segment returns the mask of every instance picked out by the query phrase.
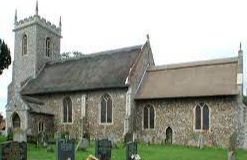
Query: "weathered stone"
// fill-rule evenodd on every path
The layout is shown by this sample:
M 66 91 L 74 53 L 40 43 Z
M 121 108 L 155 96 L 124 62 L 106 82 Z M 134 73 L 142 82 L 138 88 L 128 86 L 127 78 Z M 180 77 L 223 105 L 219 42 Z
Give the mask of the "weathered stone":
M 74 140 L 64 139 L 60 139 L 58 140 L 57 140 L 56 144 L 57 150 L 57 154 L 56 156 L 58 160 L 75 160 L 75 151 Z
M 226 147 L 228 143 L 228 138 L 237 128 L 238 118 L 236 102 L 236 97 L 217 97 L 211 98 L 197 98 L 175 99 L 152 100 L 146 101 L 138 101 L 137 106 L 137 117 L 136 121 L 138 138 L 147 142 L 151 140 L 147 137 L 152 137 L 155 143 L 160 143 L 163 139 L 164 135 L 166 135 L 166 130 L 168 126 L 173 130 L 172 141 L 175 144 L 183 144 L 187 145 L 192 144 L 198 144 L 199 136 L 201 134 L 203 134 L 204 140 L 204 145 L 213 145 L 222 146 Z M 208 105 L 210 113 L 209 114 L 209 121 L 210 123 L 209 130 L 201 133 L 201 131 L 196 131 L 194 128 L 194 109 L 197 103 L 204 102 Z M 143 129 L 143 107 L 148 104 L 154 105 L 155 110 L 155 129 Z
M 111 158 L 111 150 L 112 148 L 111 141 L 110 141 L 107 139 L 103 139 L 99 140 L 96 140 L 95 149 L 95 155 L 98 159 L 99 157 L 99 160 L 110 160 Z
M 228 154 L 228 160 L 235 160 L 236 158 L 235 152 L 233 151 L 229 151 Z
M 13 130 L 13 141 L 20 142 L 27 142 L 27 136 L 26 132 L 21 129 L 17 129 Z
M 129 142 L 128 144 L 127 142 L 126 149 L 126 160 L 132 160 L 131 156 L 132 158 L 132 156 L 137 154 L 137 143 L 135 142 Z
M 7 142 L 1 143 L 1 152 L 0 150 L 1 155 L 0 156 L 1 160 L 27 160 L 27 143 L 25 142 L 20 142 L 22 143 L 17 142 L 9 141 Z
M 89 143 L 88 139 L 84 138 L 80 139 L 80 141 L 78 143 L 76 150 L 85 150 L 89 147 Z

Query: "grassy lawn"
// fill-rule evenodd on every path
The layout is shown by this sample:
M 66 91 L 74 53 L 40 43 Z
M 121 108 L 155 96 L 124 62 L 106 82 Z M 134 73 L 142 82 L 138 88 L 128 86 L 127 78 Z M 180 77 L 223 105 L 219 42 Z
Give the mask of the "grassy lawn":
M 208 148 L 200 149 L 193 147 L 177 146 L 151 145 L 139 144 L 138 147 L 138 152 L 139 154 L 142 158 L 142 160 L 196 160 L 227 160 L 227 151 L 223 149 L 219 148 Z M 48 152 L 43 148 L 36 148 L 36 146 L 32 144 L 28 144 L 28 159 L 31 160 L 54 160 L 56 159 L 55 152 L 51 153 L 52 152 Z M 122 144 L 118 146 L 120 147 L 112 149 L 112 160 L 125 160 L 125 149 Z M 94 154 L 94 146 L 92 145 L 93 146 L 89 147 L 87 151 L 78 151 L 76 154 L 76 160 L 85 160 L 88 155 L 93 154 Z M 246 160 L 247 158 L 247 151 L 238 149 L 237 154 L 237 160 Z

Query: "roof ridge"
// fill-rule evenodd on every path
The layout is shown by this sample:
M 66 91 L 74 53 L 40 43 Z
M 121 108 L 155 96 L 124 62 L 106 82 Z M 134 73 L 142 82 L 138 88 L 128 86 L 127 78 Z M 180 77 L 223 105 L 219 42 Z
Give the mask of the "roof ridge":
M 109 55 L 122 52 L 128 52 L 132 50 L 141 49 L 142 45 L 133 45 L 135 46 L 130 46 L 124 47 L 113 49 L 103 51 L 95 52 L 87 54 L 85 54 L 82 56 L 77 58 L 73 58 L 62 61 L 57 61 L 53 63 L 48 63 L 49 67 L 50 66 L 58 64 L 62 64 L 70 62 L 77 61 L 81 60 L 85 58 L 89 58 L 99 56 L 105 55 Z
M 238 61 L 238 57 L 230 57 L 226 58 L 219 58 L 215 59 L 203 60 L 187 62 L 178 63 L 170 64 L 156 66 L 152 66 L 147 70 L 150 71 L 155 71 L 171 69 L 178 69 L 183 68 L 196 67 L 200 66 L 217 65 L 222 64 L 233 63 Z

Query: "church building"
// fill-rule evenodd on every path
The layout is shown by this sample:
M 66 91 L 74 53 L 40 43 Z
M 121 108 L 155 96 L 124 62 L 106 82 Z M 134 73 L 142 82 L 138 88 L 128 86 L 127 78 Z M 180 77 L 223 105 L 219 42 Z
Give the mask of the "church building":
M 113 137 L 118 141 L 122 141 L 127 133 L 132 135 L 135 140 L 148 143 L 166 143 L 190 145 L 196 145 L 202 136 L 206 145 L 222 146 L 226 148 L 231 134 L 236 133 L 238 146 L 247 148 L 247 112 L 246 107 L 243 103 L 243 53 L 241 45 L 237 57 L 195 62 L 156 66 L 154 62 L 153 55 L 148 37 L 144 44 L 90 54 L 75 59 L 61 60 L 60 49 L 61 29 L 61 18 L 58 27 L 38 15 L 38 4 L 34 15 L 19 21 L 16 12 L 14 25 L 15 41 L 12 81 L 8 87 L 8 101 L 6 107 L 6 128 L 23 132 L 29 137 L 36 135 L 41 132 L 45 132 L 50 135 L 57 133 L 68 132 L 72 138 L 80 138 L 85 133 L 89 134 L 92 139 L 97 138 Z

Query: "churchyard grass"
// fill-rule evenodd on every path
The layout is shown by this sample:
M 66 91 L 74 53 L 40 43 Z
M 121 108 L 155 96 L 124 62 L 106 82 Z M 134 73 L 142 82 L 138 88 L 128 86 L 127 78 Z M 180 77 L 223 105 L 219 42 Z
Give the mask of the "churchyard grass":
M 5 142 L 7 139 L 7 137 L 0 135 L 0 143 L 3 142 Z
M 195 147 L 191 147 L 171 145 L 170 146 L 162 145 L 153 145 L 139 144 L 138 147 L 138 152 L 142 159 L 143 160 L 199 160 L 227 160 L 227 151 L 224 149 L 220 148 L 206 147 L 202 149 L 199 149 Z M 55 152 L 47 152 L 46 149 L 45 149 L 41 147 L 37 148 L 34 144 L 28 144 L 28 159 L 31 160 L 54 160 L 56 159 Z M 125 160 L 125 149 L 122 144 L 118 144 L 118 148 L 113 148 L 112 151 L 112 160 Z M 94 155 L 95 150 L 94 145 L 92 145 L 85 151 L 78 151 L 76 154 L 76 160 L 85 160 L 87 156 L 91 154 Z M 238 149 L 237 152 L 237 160 L 246 160 L 247 158 L 247 152 L 246 150 Z M 55 149 L 55 145 L 53 145 L 54 151 Z

